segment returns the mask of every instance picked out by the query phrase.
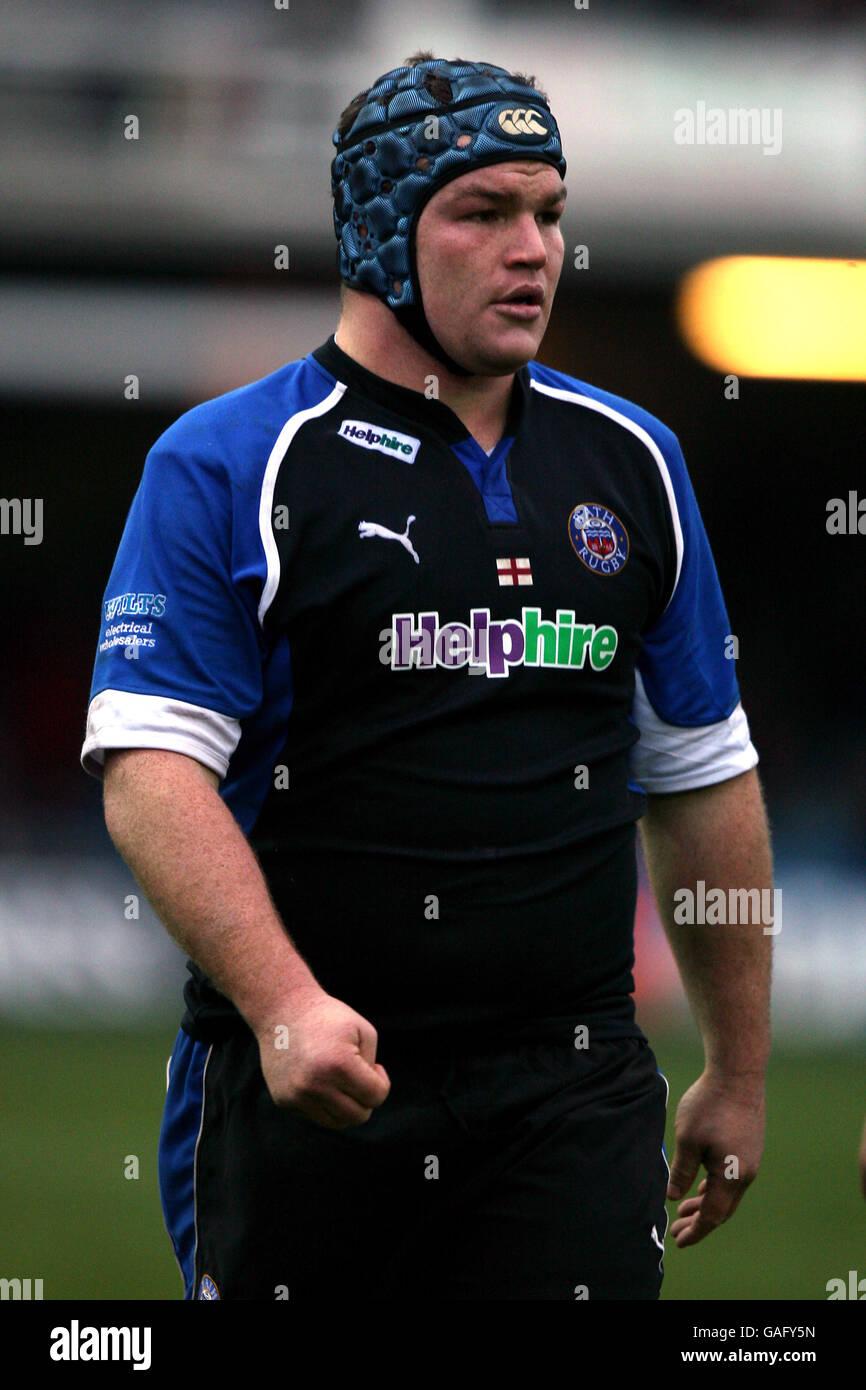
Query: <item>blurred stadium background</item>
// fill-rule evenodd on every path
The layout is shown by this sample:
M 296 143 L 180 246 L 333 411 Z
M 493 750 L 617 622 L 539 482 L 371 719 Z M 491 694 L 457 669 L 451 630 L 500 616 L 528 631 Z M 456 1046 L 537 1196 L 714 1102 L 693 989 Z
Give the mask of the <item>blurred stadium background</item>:
M 104 832 L 98 789 L 77 766 L 104 585 L 148 446 L 182 410 L 304 354 L 334 331 L 339 300 L 329 196 L 330 135 L 342 106 L 371 80 L 421 46 L 535 72 L 559 120 L 569 165 L 565 268 L 542 357 L 549 364 L 641 403 L 677 431 L 698 493 L 739 645 L 738 669 L 773 822 L 784 926 L 776 939 L 776 1052 L 769 1077 L 769 1133 L 763 1172 L 734 1221 L 699 1248 L 667 1252 L 665 1299 L 824 1299 L 828 1279 L 866 1268 L 866 1209 L 857 1189 L 855 1154 L 863 1115 L 866 933 L 863 537 L 826 531 L 828 500 L 866 489 L 862 347 L 846 379 L 740 371 L 737 395 L 724 378 L 738 366 L 696 357 L 681 332 L 682 280 L 695 265 L 730 254 L 862 261 L 866 195 L 866 25 L 862 3 L 819 0 L 790 3 L 526 3 L 500 0 L 416 8 L 391 2 L 80 0 L 73 8 L 32 0 L 0 6 L 0 405 L 3 499 L 44 499 L 42 543 L 0 535 L 0 730 L 0 1066 L 2 1105 L 0 1277 L 43 1278 L 45 1298 L 178 1298 L 181 1285 L 159 1214 L 154 1161 L 166 1062 L 179 1018 L 183 960 L 147 907 Z M 638 912 L 636 981 L 639 1013 L 671 1085 L 670 1110 L 700 1070 L 700 1049 L 646 888 Z M 699 106 L 781 111 L 781 146 L 677 144 L 674 113 Z M 791 289 L 788 340 L 821 335 Z M 276 247 L 288 248 L 289 268 L 275 269 Z

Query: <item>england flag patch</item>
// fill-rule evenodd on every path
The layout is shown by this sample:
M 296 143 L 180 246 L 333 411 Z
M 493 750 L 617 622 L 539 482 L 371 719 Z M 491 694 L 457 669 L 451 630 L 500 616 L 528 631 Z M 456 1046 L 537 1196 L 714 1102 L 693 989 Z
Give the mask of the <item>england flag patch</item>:
M 529 585 L 533 584 L 530 561 L 526 556 L 521 558 L 497 558 L 496 563 L 499 586 Z

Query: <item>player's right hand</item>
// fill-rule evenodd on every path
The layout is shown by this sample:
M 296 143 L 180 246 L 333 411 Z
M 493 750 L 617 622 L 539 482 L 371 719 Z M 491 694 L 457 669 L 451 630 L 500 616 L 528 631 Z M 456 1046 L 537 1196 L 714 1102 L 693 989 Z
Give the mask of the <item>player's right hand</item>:
M 391 1084 L 383 1066 L 375 1061 L 378 1037 L 374 1026 L 347 1005 L 321 990 L 299 1002 L 293 998 L 282 1021 L 275 1020 L 257 1033 L 263 1077 L 275 1105 L 293 1107 L 309 1120 L 326 1128 L 340 1129 L 365 1123 L 389 1093 Z

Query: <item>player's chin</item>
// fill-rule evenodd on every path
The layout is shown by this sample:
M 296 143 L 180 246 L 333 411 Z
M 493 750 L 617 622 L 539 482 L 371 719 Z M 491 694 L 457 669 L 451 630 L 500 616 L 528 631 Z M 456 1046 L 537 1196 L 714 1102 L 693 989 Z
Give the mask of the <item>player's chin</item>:
M 548 315 L 542 307 L 532 318 L 521 320 L 506 314 L 500 314 L 494 309 L 488 328 L 487 339 L 504 351 L 523 351 L 528 347 L 535 349 L 540 344 L 547 327 Z
M 516 371 L 533 359 L 540 343 L 542 335 L 523 330 L 518 332 L 510 332 L 497 340 L 486 345 L 485 357 L 488 371 L 504 374 Z
M 461 346 L 461 364 L 480 375 L 506 374 L 518 370 L 533 358 L 543 336 L 543 331 L 537 327 L 496 325 L 491 329 L 477 335 L 470 350 L 465 341 Z

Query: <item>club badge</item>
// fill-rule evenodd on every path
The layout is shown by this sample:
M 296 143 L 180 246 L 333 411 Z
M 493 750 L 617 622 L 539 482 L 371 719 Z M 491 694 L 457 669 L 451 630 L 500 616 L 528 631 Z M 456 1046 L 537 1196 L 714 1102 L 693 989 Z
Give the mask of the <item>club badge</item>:
M 598 503 L 582 503 L 575 507 L 570 516 L 568 526 L 571 543 L 582 563 L 595 574 L 612 575 L 622 569 L 628 559 L 629 547 L 628 535 L 622 523 L 615 513 Z

